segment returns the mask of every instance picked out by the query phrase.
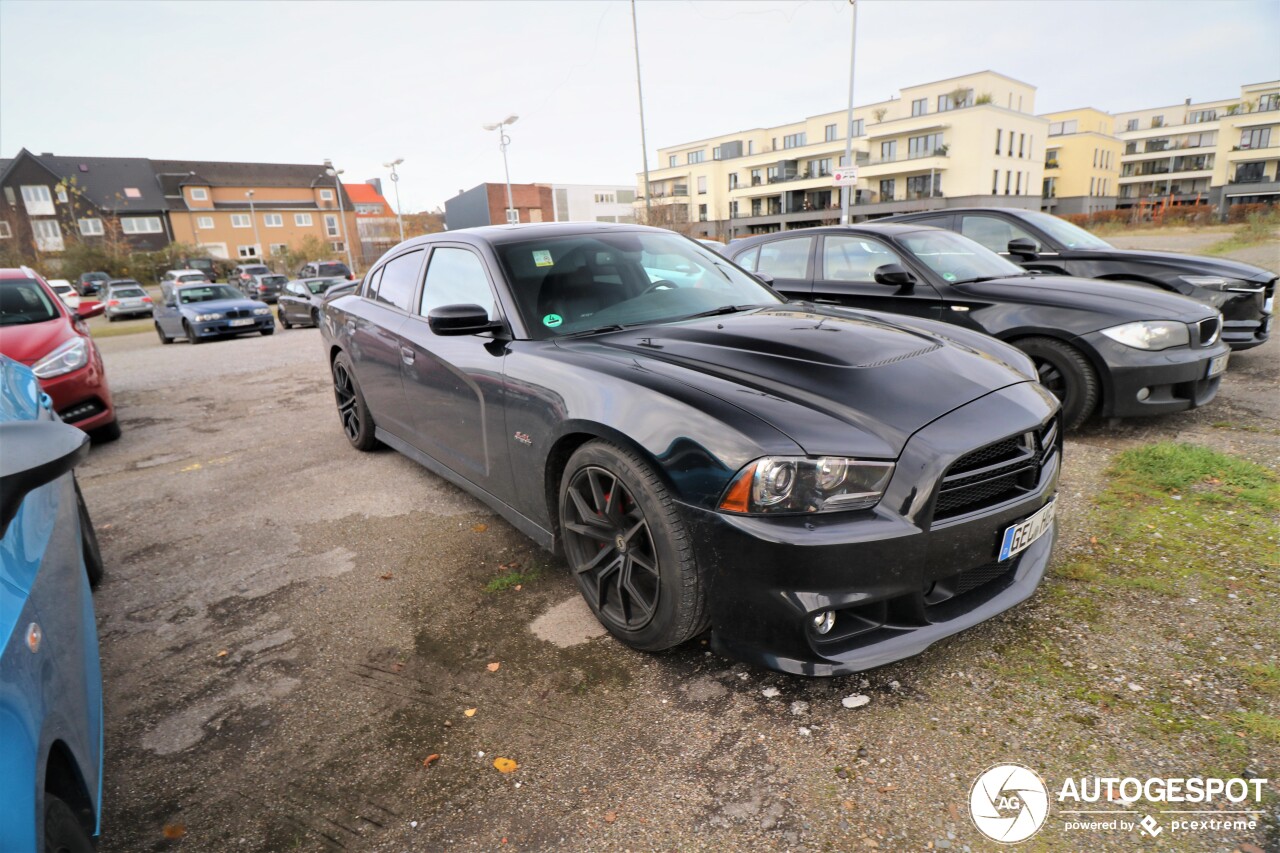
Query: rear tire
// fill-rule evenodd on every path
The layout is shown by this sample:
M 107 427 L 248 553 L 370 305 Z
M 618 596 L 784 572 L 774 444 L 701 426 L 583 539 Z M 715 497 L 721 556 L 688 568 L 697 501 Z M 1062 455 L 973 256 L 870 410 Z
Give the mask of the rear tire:
M 348 440 L 355 449 L 368 452 L 374 449 L 380 444 L 375 437 L 375 424 L 355 377 L 351 360 L 345 352 L 341 352 L 335 357 L 332 367 L 335 397 L 341 424 Z
M 45 791 L 44 826 L 44 853 L 94 853 L 94 848 L 89 835 L 68 804 L 53 794 Z
M 1064 428 L 1070 430 L 1078 429 L 1094 413 L 1099 401 L 1099 385 L 1094 369 L 1086 357 L 1075 347 L 1052 338 L 1034 337 L 1016 341 L 1015 345 L 1030 357 L 1036 366 L 1040 382 L 1061 401 Z
M 164 333 L 159 323 L 154 323 L 155 330 L 161 343 L 167 345 L 172 344 L 173 340 Z
M 75 489 L 82 541 L 82 553 L 90 586 L 96 589 L 104 575 L 104 566 L 97 537 L 79 486 L 76 481 Z
M 680 645 L 708 628 L 705 587 L 694 558 L 690 534 L 668 489 L 651 467 L 634 452 L 602 441 L 592 441 L 579 448 L 569 459 L 560 485 L 560 524 L 566 559 L 589 607 L 610 633 L 628 646 L 643 651 L 659 651 Z

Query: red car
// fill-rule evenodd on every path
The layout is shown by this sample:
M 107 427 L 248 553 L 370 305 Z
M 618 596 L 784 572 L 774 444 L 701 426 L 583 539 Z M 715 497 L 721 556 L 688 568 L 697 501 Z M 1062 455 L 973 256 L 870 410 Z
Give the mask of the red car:
M 59 299 L 44 279 L 32 270 L 24 268 L 0 269 L 0 353 L 32 368 L 42 388 L 52 399 L 54 409 L 64 421 L 89 433 L 97 440 L 112 440 L 119 437 L 120 432 L 101 356 L 84 321 L 102 313 L 105 307 L 101 302 L 85 301 L 74 312 Z

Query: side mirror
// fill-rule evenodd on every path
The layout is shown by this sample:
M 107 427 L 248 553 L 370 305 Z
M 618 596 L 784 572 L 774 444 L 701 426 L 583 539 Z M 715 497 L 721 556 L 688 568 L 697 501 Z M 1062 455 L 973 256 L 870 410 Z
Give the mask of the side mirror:
M 32 491 L 55 480 L 72 469 L 88 452 L 88 436 L 81 429 L 56 421 L 11 421 L 0 424 L 0 442 L 7 452 L 0 454 L 0 538 L 18 511 L 25 496 Z
M 874 272 L 874 281 L 881 284 L 903 288 L 911 288 L 916 280 L 914 275 L 898 264 L 886 264 L 877 268 Z
M 1017 256 L 1029 258 L 1033 258 L 1038 254 L 1039 246 L 1034 240 L 1024 237 L 1010 240 L 1007 246 L 1008 253 L 1012 256 Z
M 428 314 L 428 324 L 433 333 L 443 336 L 455 336 L 470 335 L 502 329 L 502 323 L 490 321 L 487 310 L 477 304 L 453 304 L 431 309 Z
M 105 310 L 105 305 L 99 301 L 91 301 L 87 302 L 81 302 L 77 307 L 76 312 L 79 319 L 86 320 L 102 314 Z
M 769 287 L 773 287 L 775 279 L 772 275 L 760 272 L 757 272 L 752 274 L 761 282 Z

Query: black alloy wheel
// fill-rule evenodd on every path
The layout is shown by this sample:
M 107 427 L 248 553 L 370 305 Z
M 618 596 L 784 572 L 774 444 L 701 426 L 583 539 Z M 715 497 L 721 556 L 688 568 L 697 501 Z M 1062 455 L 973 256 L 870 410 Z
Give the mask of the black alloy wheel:
M 349 357 L 344 353 L 339 353 L 333 362 L 332 369 L 335 398 L 344 433 L 353 447 L 363 451 L 371 450 L 379 444 L 374 435 L 374 426 L 372 417 L 356 382 Z
M 1095 410 L 1099 401 L 1099 386 L 1093 367 L 1082 353 L 1070 345 L 1051 338 L 1035 337 L 1018 341 L 1016 345 L 1032 358 L 1038 373 L 1040 383 L 1062 403 L 1064 427 L 1069 430 L 1076 429 L 1085 423 Z

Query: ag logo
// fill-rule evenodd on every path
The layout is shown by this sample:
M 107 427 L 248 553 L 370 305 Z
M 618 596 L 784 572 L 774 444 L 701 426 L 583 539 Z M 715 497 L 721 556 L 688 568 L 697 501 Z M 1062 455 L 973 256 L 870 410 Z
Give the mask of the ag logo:
M 1037 773 L 1021 765 L 1007 764 L 992 766 L 976 779 L 970 794 L 970 813 L 977 829 L 992 840 L 1003 843 L 1018 843 L 1031 837 L 1040 829 L 1048 816 L 1049 804 L 1047 791 L 1044 783 Z

